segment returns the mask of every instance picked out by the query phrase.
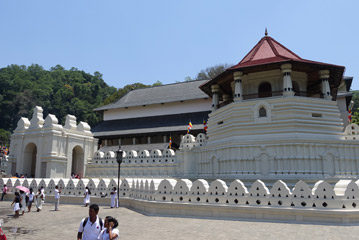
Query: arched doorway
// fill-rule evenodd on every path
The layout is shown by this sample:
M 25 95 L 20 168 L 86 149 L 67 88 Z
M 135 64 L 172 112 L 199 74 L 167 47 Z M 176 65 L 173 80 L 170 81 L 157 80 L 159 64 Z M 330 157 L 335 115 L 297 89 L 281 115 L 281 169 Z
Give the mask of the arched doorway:
M 73 148 L 72 153 L 72 163 L 71 174 L 73 173 L 78 175 L 82 178 L 83 177 L 84 169 L 84 153 L 83 149 L 79 146 L 77 146 Z
M 270 83 L 268 82 L 264 82 L 260 84 L 258 88 L 258 96 L 259 98 L 272 97 L 272 88 Z
M 27 176 L 28 177 L 37 177 L 35 176 L 36 166 L 37 150 L 37 146 L 33 143 L 29 143 L 25 148 L 24 152 L 23 165 L 22 172 L 18 173 L 20 174 L 23 174 Z

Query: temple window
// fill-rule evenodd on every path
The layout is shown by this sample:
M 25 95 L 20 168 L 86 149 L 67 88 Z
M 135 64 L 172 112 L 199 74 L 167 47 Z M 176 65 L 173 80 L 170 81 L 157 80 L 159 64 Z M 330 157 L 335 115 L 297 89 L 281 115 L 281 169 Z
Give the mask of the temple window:
M 259 112 L 258 116 L 261 117 L 267 117 L 267 112 L 265 108 L 263 107 L 262 106 L 259 110 Z
M 268 82 L 264 82 L 260 84 L 258 88 L 258 96 L 259 98 L 272 97 L 272 88 L 270 83 Z

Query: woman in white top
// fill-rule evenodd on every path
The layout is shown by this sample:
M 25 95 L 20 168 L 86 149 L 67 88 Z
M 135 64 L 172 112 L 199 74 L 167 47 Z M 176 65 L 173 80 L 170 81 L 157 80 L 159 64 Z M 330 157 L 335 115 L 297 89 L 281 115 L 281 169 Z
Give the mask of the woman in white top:
M 33 204 L 35 194 L 34 193 L 32 188 L 30 188 L 30 193 L 28 195 L 29 199 L 27 204 L 28 210 L 28 212 L 31 212 L 32 202 Z
M 116 219 L 110 216 L 105 217 L 104 226 L 105 227 L 101 232 L 98 237 L 99 240 L 119 240 L 119 231 L 116 227 L 118 226 L 118 223 Z
M 84 202 L 86 208 L 90 202 L 90 198 L 91 192 L 89 188 L 87 186 L 85 189 L 84 198 Z

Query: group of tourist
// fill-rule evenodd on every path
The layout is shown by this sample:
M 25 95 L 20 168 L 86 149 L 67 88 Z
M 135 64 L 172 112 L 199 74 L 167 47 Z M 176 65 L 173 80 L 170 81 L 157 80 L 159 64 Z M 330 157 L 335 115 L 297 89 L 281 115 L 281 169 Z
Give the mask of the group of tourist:
M 104 221 L 98 216 L 99 210 L 99 206 L 96 204 L 91 204 L 89 207 L 89 217 L 82 219 L 78 232 L 77 239 L 80 240 L 94 240 L 96 239 L 105 240 L 109 239 L 114 240 L 119 240 L 119 230 L 117 229 L 118 223 L 116 219 L 110 216 L 107 216 Z M 32 205 L 35 201 L 37 212 L 41 211 L 43 203 L 45 199 L 45 194 L 44 189 L 41 185 L 41 188 L 35 194 L 32 188 L 30 188 L 28 193 L 21 190 L 19 192 L 15 192 L 15 196 L 13 201 L 11 204 L 15 213 L 13 217 L 17 218 L 21 215 L 24 215 L 27 206 L 28 212 L 31 212 Z M 59 211 L 59 207 L 61 190 L 56 184 L 54 192 L 55 204 L 55 211 Z M 117 188 L 113 187 L 112 191 L 110 192 L 111 198 L 111 208 L 118 207 L 117 196 Z M 90 199 L 91 193 L 90 189 L 86 186 L 84 194 L 84 206 L 87 207 L 90 203 Z M 8 193 L 9 189 L 5 184 L 2 191 L 1 202 L 7 193 Z
M 37 212 L 40 212 L 42 208 L 43 203 L 45 199 L 45 195 L 43 186 L 35 194 L 32 188 L 29 189 L 29 193 L 25 193 L 24 191 L 20 190 L 19 192 L 15 192 L 15 196 L 13 201 L 11 204 L 15 213 L 14 217 L 16 218 L 20 216 L 20 211 L 22 216 L 23 215 L 24 215 L 26 207 L 27 207 L 29 213 L 31 210 L 33 202 L 35 202 L 37 210 Z M 7 188 L 5 184 L 3 188 Z M 1 197 L 3 198 L 4 195 Z M 4 189 L 3 192 L 4 193 Z
M 117 229 L 118 223 L 116 219 L 110 216 L 107 216 L 104 221 L 98 216 L 99 210 L 99 206 L 96 204 L 91 204 L 89 207 L 89 217 L 84 218 L 81 222 L 78 230 L 77 239 L 80 240 L 119 240 L 119 230 Z

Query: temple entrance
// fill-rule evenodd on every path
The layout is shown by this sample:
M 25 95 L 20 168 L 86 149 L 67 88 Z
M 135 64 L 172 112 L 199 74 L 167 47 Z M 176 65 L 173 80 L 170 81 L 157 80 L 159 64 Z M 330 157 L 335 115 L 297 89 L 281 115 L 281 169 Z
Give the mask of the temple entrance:
M 80 176 L 80 178 L 82 178 L 84 173 L 84 153 L 83 149 L 79 146 L 77 146 L 73 148 L 72 155 L 72 163 L 71 174 L 74 174 Z
M 36 166 L 37 150 L 37 146 L 33 143 L 29 143 L 25 148 L 24 153 L 24 158 L 22 172 L 18 173 L 21 175 L 23 175 L 26 177 L 37 177 L 35 176 Z

